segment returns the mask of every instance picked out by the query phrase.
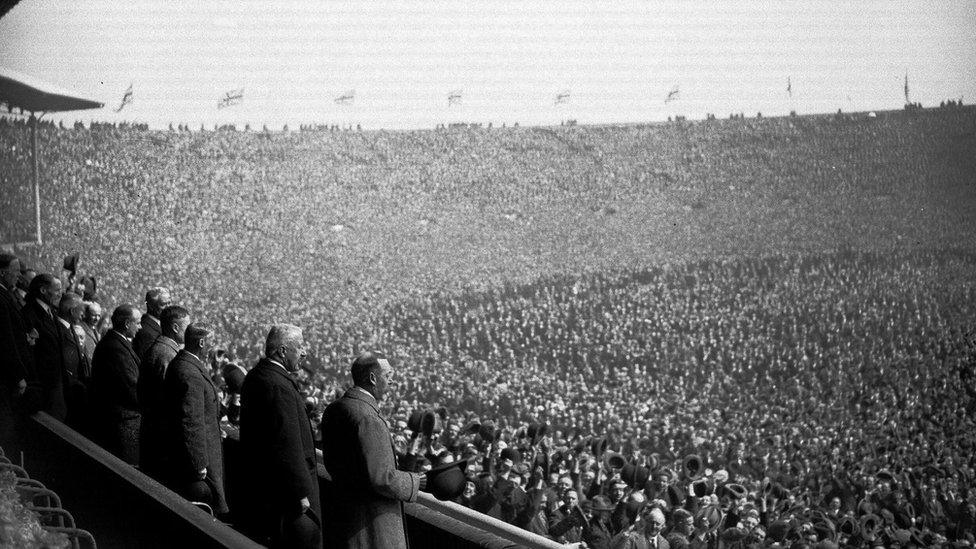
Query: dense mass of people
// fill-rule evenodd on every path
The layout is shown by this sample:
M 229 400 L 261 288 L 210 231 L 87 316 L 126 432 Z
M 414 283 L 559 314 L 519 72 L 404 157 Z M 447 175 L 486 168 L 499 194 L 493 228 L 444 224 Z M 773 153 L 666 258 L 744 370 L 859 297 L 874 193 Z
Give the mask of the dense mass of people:
M 237 421 L 241 376 L 262 352 L 267 324 L 287 319 L 304 327 L 312 351 L 299 377 L 312 425 L 347 386 L 347 364 L 364 349 L 384 349 L 394 365 L 389 396 L 378 408 L 389 418 L 401 467 L 418 472 L 464 462 L 470 485 L 456 501 L 541 535 L 594 547 L 695 546 L 937 546 L 972 543 L 976 518 L 974 280 L 976 257 L 970 248 L 973 172 L 966 151 L 976 119 L 969 110 L 871 119 L 720 121 L 676 127 L 525 129 L 488 132 L 428 132 L 288 135 L 135 133 L 120 131 L 67 131 L 49 141 L 70 184 L 56 192 L 52 241 L 30 262 L 49 265 L 55 255 L 80 249 L 84 271 L 99 279 L 68 283 L 89 301 L 50 304 L 69 324 L 106 332 L 93 307 L 100 301 L 106 311 L 163 282 L 173 289 L 165 298 L 212 323 L 218 343 L 205 355 L 228 421 Z M 130 424 L 113 444 L 140 443 Z M 282 265 L 299 265 L 288 278 L 266 276 Z M 138 331 L 136 309 L 115 320 Z M 158 320 L 164 311 L 147 297 L 146 315 Z M 5 128 L 4 155 L 21 133 Z M 690 228 L 664 232 L 674 219 Z M 136 412 L 149 404 L 135 391 Z M 63 418 L 73 422 L 67 396 Z

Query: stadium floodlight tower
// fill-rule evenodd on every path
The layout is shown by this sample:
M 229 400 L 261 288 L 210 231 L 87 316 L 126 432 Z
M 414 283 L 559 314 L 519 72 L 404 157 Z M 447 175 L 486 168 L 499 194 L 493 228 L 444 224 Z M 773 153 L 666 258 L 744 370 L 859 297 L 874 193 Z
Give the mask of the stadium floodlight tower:
M 32 179 L 35 203 L 35 219 L 36 225 L 35 242 L 14 242 L 13 246 L 21 246 L 33 244 L 41 245 L 42 241 L 37 146 L 37 128 L 39 119 L 47 113 L 102 108 L 105 104 L 78 96 L 54 85 L 4 67 L 0 67 L 0 105 L 4 105 L 8 113 L 17 108 L 22 112 L 30 112 L 31 132 L 31 149 Z

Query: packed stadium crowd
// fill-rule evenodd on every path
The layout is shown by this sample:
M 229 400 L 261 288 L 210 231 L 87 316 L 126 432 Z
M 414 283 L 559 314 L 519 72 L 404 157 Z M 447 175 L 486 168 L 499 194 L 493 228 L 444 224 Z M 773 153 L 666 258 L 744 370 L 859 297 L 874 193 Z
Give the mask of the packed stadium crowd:
M 304 327 L 313 350 L 300 376 L 312 424 L 346 386 L 348 360 L 364 349 L 383 349 L 395 366 L 391 397 L 383 403 L 403 469 L 421 471 L 451 460 L 468 460 L 469 485 L 458 502 L 557 541 L 600 547 L 680 547 L 973 546 L 976 529 L 976 424 L 975 254 L 965 244 L 973 206 L 957 200 L 971 182 L 973 113 L 955 117 L 740 121 L 661 128 L 509 129 L 503 134 L 449 131 L 329 135 L 175 134 L 111 129 L 55 132 L 43 138 L 61 184 L 48 211 L 55 243 L 27 263 L 51 265 L 59 254 L 80 250 L 83 276 L 72 288 L 106 311 L 162 283 L 172 288 L 173 300 L 209 319 L 222 339 L 210 362 L 231 425 L 237 420 L 236 387 L 222 375 L 247 369 L 261 353 L 268 324 L 285 320 Z M 4 165 L 24 166 L 22 129 L 2 128 Z M 656 231 L 673 218 L 696 225 L 669 244 Z M 930 218 L 897 215 L 920 203 L 935 210 Z M 3 181 L 26 192 L 27 173 L 13 171 Z M 92 330 L 109 328 L 86 304 Z M 716 211 L 713 202 L 727 206 L 742 218 Z

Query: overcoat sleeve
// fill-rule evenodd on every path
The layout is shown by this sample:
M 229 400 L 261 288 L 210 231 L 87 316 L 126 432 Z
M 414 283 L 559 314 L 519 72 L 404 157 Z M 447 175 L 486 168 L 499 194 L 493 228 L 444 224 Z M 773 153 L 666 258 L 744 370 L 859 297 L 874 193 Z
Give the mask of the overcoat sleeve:
M 182 441 L 192 469 L 188 474 L 196 473 L 205 468 L 210 468 L 207 451 L 206 430 L 204 415 L 205 404 L 203 387 L 189 377 L 185 371 L 180 370 L 173 373 L 177 375 L 177 390 L 180 401 L 180 418 L 183 436 Z
M 357 427 L 358 446 L 363 454 L 359 457 L 366 466 L 366 472 L 369 483 L 375 493 L 396 500 L 411 502 L 416 500 L 419 489 L 419 475 L 396 470 L 392 446 L 388 429 L 380 416 L 366 415 L 360 421 Z
M 298 412 L 304 409 L 294 396 L 285 392 L 280 386 L 273 385 L 271 389 L 272 406 L 267 407 L 273 416 L 269 419 L 272 438 L 272 449 L 276 470 L 275 478 L 280 480 L 283 493 L 297 506 L 300 499 L 310 497 L 315 493 L 305 456 L 301 429 L 310 429 L 308 417 Z

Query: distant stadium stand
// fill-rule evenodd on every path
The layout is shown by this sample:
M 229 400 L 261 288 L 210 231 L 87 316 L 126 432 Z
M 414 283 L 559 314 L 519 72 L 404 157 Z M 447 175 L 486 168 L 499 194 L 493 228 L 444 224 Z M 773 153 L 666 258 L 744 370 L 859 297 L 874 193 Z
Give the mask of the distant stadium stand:
M 42 243 L 39 175 L 37 148 L 37 130 L 39 119 L 49 112 L 73 111 L 104 107 L 102 103 L 80 97 L 73 93 L 38 79 L 0 66 L 0 103 L 9 112 L 16 108 L 23 112 L 31 112 L 29 122 L 31 126 L 31 171 L 34 195 L 35 230 L 34 241 L 38 245 Z M 24 246 L 32 242 L 17 242 L 18 233 L 12 240 L 6 235 L 0 235 L 0 246 L 5 245 Z M 0 12 L 0 17 L 9 9 L 5 6 Z

